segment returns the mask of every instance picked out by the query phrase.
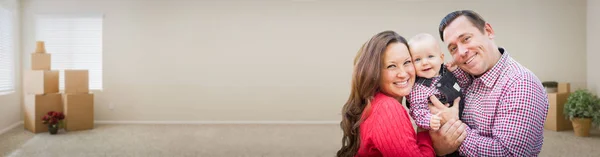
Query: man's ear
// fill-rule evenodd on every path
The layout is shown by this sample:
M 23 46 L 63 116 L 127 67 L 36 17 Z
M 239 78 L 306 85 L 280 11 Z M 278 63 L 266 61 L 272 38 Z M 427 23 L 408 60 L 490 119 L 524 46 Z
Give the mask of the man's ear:
M 484 28 L 485 35 L 487 35 L 489 39 L 494 39 L 495 35 L 495 33 L 492 27 L 489 23 L 485 23 Z

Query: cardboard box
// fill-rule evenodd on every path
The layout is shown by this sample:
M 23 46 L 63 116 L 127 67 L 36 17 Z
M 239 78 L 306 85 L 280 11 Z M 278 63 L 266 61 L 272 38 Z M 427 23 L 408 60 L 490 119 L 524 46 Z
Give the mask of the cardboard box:
M 571 130 L 573 129 L 571 121 L 565 118 L 564 110 L 564 106 L 568 97 L 571 93 L 548 93 L 549 107 L 547 116 L 546 121 L 544 125 L 544 128 L 548 130 L 558 131 Z
M 35 53 L 46 53 L 44 41 L 37 41 L 36 44 L 36 48 Z
M 570 83 L 566 83 L 562 82 L 564 83 L 559 83 L 558 82 L 557 93 L 571 93 L 570 88 Z
M 84 130 L 93 129 L 94 125 L 94 95 L 90 93 L 85 94 L 63 94 L 65 119 L 65 130 L 70 131 Z
M 63 108 L 61 94 L 57 93 L 50 93 L 48 94 L 25 94 L 24 99 L 23 111 L 24 119 L 24 125 L 25 129 L 30 131 L 34 133 L 47 132 L 48 130 L 48 126 L 42 123 L 42 117 L 48 113 L 48 112 L 53 111 L 62 112 Z
M 32 53 L 31 56 L 31 69 L 34 70 L 51 70 L 51 55 L 48 53 Z
M 24 75 L 24 92 L 30 94 L 37 94 L 58 93 L 59 91 L 59 71 L 55 70 L 51 71 L 39 70 L 25 70 Z
M 65 70 L 65 90 L 64 92 L 68 94 L 77 94 L 79 93 L 84 94 L 89 93 L 89 74 L 88 70 Z

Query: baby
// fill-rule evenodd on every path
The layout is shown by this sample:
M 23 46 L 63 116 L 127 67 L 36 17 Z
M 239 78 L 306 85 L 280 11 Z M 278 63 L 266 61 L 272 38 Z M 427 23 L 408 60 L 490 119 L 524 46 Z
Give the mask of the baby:
M 430 102 L 429 96 L 434 95 L 444 104 L 452 102 L 457 98 L 462 96 L 455 76 L 443 65 L 444 55 L 441 50 L 437 41 L 432 35 L 424 33 L 423 34 L 419 34 L 412 38 L 408 42 L 417 77 L 413 89 L 407 98 L 408 102 L 406 106 L 410 108 L 410 113 L 415 122 L 418 127 L 429 130 L 437 130 L 446 122 L 441 122 L 441 119 L 438 114 L 432 115 L 428 107 Z M 461 100 L 459 104 L 459 118 L 461 117 L 464 104 L 464 101 Z

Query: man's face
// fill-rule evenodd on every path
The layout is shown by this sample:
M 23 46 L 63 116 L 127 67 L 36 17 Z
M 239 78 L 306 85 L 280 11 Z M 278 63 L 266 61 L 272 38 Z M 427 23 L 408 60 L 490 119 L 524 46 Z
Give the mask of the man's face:
M 467 17 L 463 16 L 460 16 L 450 23 L 443 32 L 444 42 L 448 47 L 449 52 L 453 56 L 455 64 L 469 74 L 476 76 L 480 76 L 493 67 L 497 61 L 496 57 L 491 53 L 495 52 L 492 45 L 494 34 L 490 25 L 486 23 L 483 33 L 469 21 Z

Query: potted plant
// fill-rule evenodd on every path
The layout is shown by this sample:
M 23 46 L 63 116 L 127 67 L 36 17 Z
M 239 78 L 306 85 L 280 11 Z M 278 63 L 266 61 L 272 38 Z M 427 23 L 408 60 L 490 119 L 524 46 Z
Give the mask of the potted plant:
M 596 125 L 600 123 L 599 115 L 598 115 L 600 107 L 600 101 L 597 97 L 586 90 L 581 89 L 570 94 L 565 104 L 564 109 L 565 116 L 571 120 L 574 130 L 576 136 L 584 137 L 589 136 L 590 127 L 593 120 Z
M 544 81 L 546 82 L 542 82 L 543 87 L 545 88 L 547 93 L 555 93 L 557 92 L 558 82 L 554 81 Z
M 63 125 L 63 120 L 65 117 L 63 113 L 61 112 L 49 111 L 42 119 L 42 123 L 48 125 L 48 129 L 50 133 L 51 134 L 55 134 L 57 133 L 59 128 Z

